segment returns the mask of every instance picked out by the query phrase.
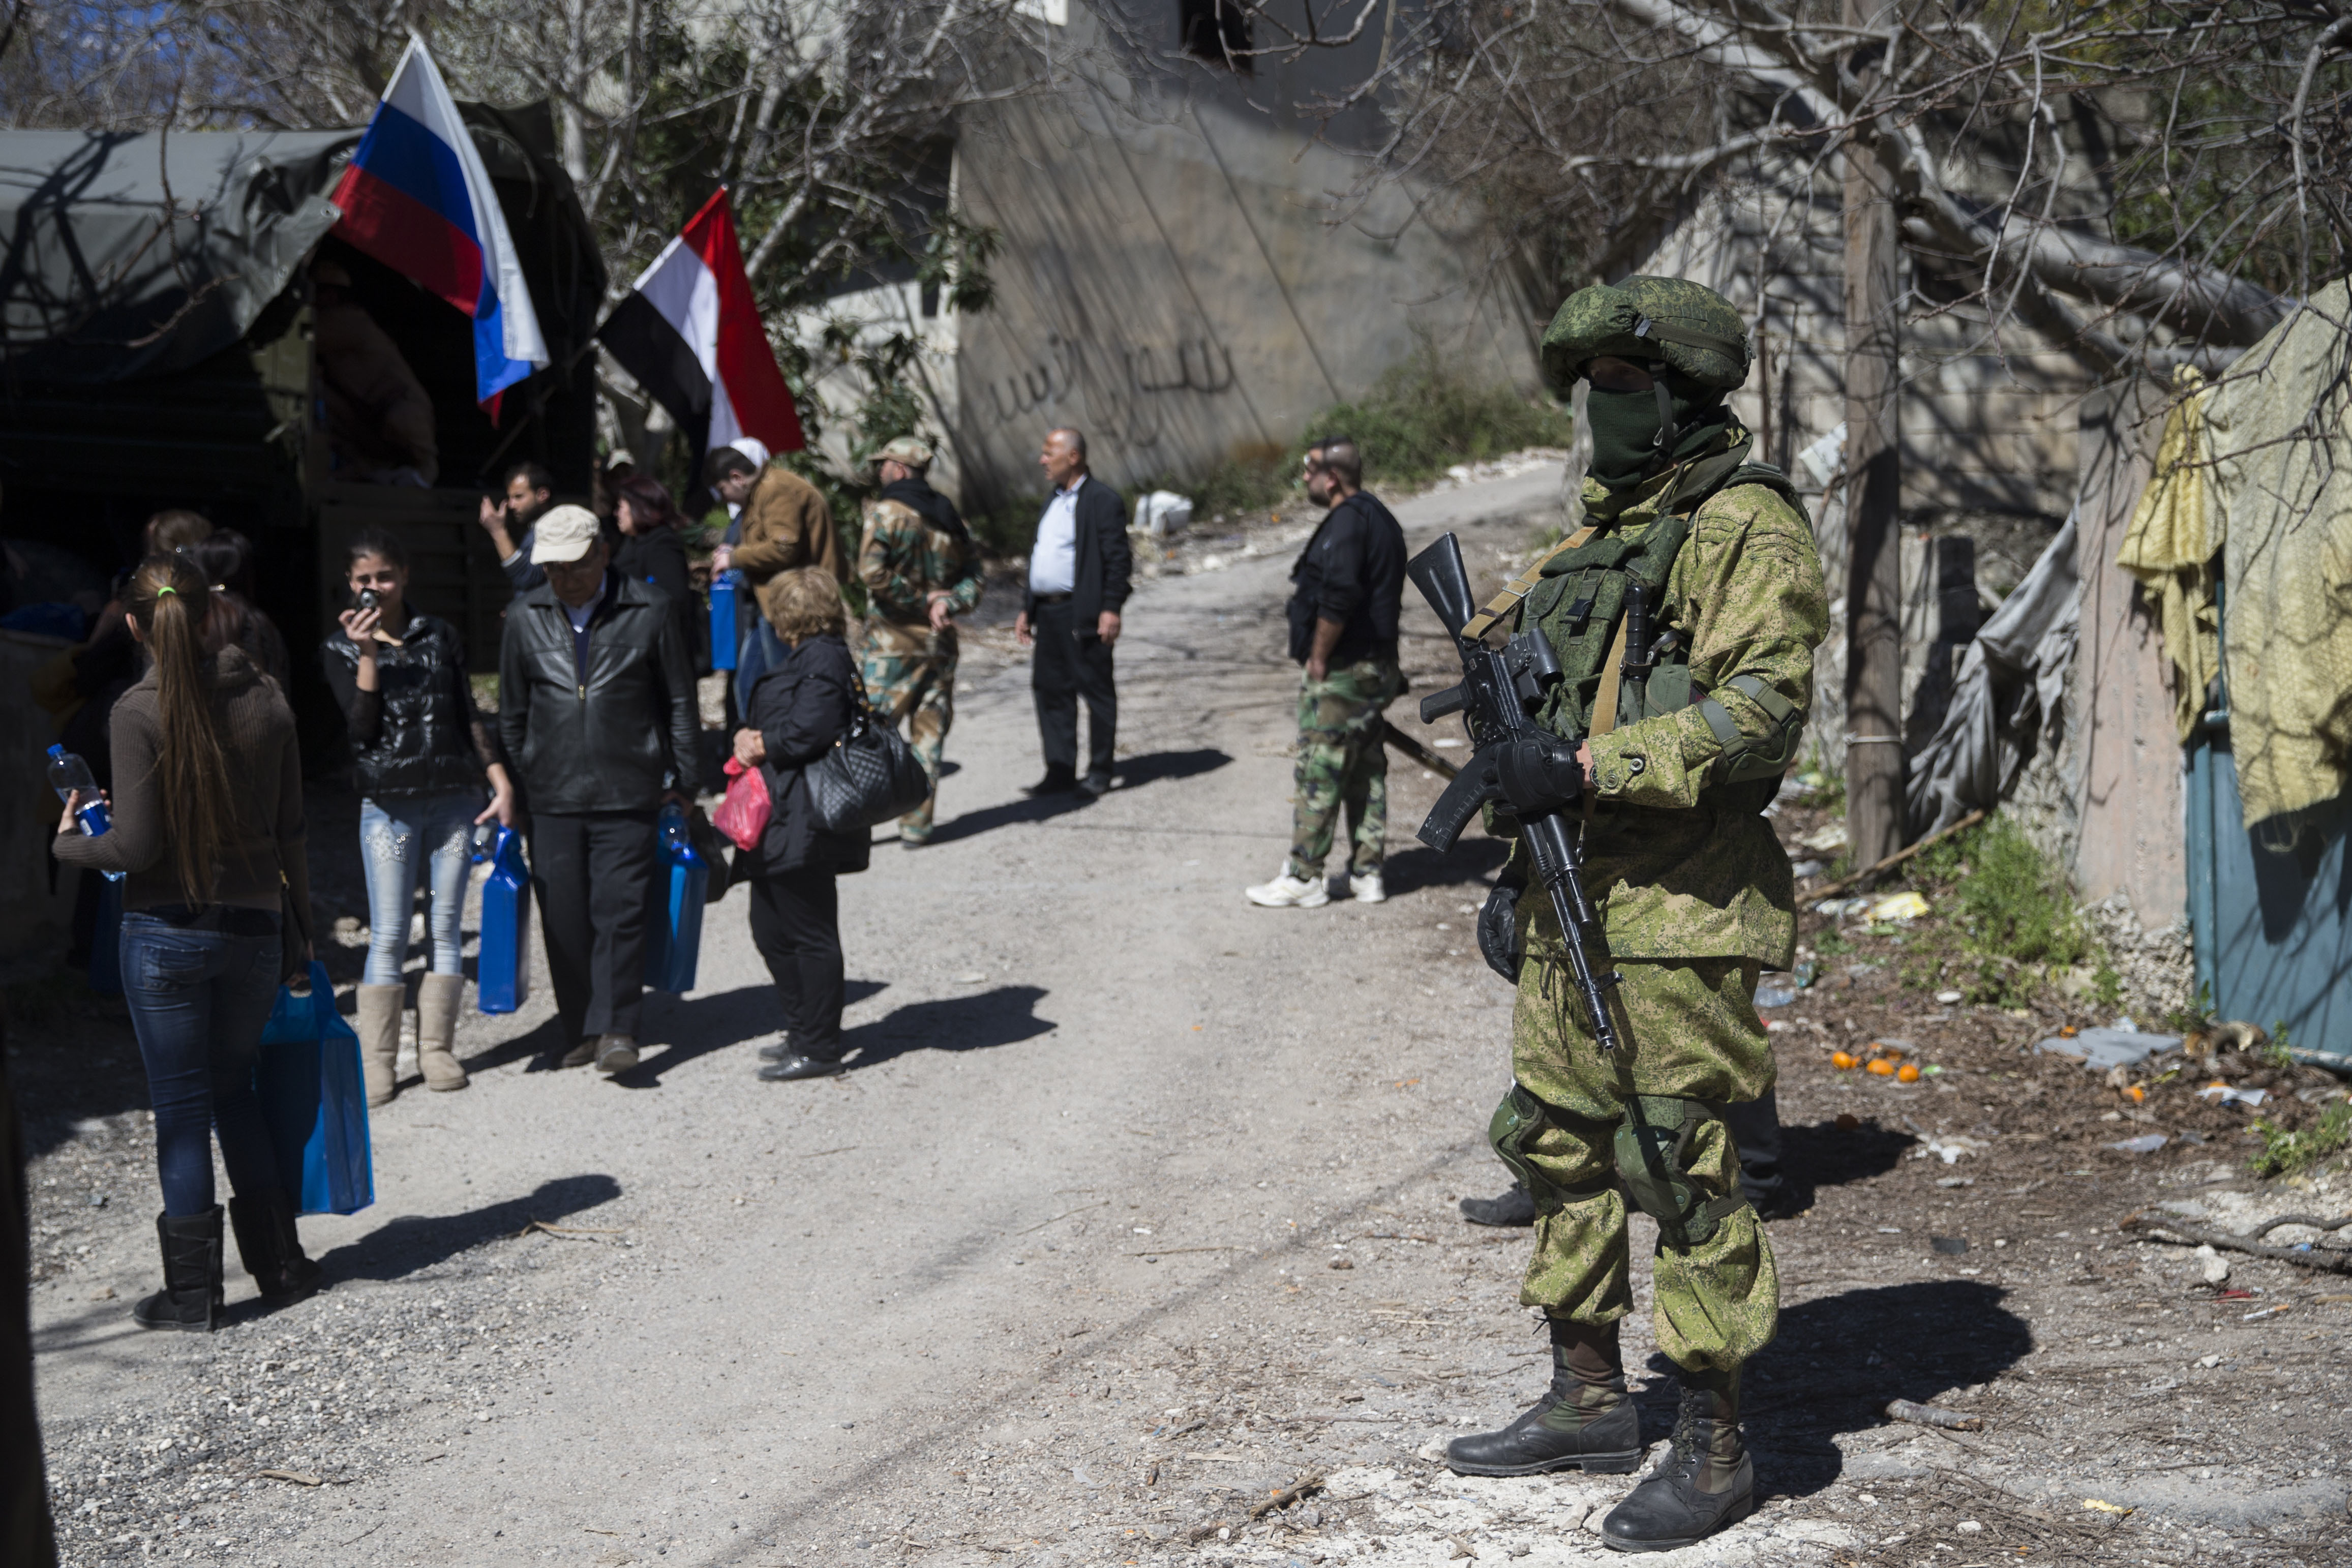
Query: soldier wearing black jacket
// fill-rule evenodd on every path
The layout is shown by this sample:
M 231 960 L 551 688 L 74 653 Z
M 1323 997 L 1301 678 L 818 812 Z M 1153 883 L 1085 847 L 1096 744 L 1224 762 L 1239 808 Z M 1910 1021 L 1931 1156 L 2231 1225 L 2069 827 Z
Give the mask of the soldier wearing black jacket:
M 1349 889 L 1359 902 L 1382 902 L 1387 806 L 1383 710 L 1406 689 L 1398 660 L 1398 630 L 1406 553 L 1402 528 L 1385 506 L 1361 489 L 1361 456 L 1353 440 L 1335 437 L 1310 447 L 1304 468 L 1310 500 L 1332 508 L 1295 563 L 1289 605 L 1290 655 L 1303 668 L 1292 849 L 1281 873 L 1270 882 L 1244 889 L 1248 900 L 1262 907 L 1318 908 L 1330 899 L 1323 870 L 1343 808 L 1349 825 Z
M 1126 507 L 1116 490 L 1087 472 L 1085 437 L 1076 429 L 1060 428 L 1046 436 L 1040 460 L 1052 487 L 1031 555 L 1025 605 L 1015 620 L 1016 639 L 1025 647 L 1034 642 L 1033 683 L 1046 773 L 1026 794 L 1040 795 L 1077 791 L 1097 798 L 1110 788 L 1117 716 L 1112 650 L 1121 632 L 1121 609 L 1130 591 L 1131 553 L 1126 538 Z M 1083 777 L 1076 773 L 1076 710 L 1082 697 L 1089 714 L 1088 767 Z
M 595 517 L 583 508 L 563 505 L 547 512 L 536 527 L 531 563 L 546 570 L 547 582 L 520 595 L 506 616 L 501 652 L 499 724 L 504 750 L 519 774 L 551 981 L 570 1048 L 562 1066 L 594 1065 L 607 1074 L 635 1066 L 656 815 L 664 799 L 688 800 L 695 789 L 699 722 L 690 664 L 669 599 L 656 589 L 611 571 Z

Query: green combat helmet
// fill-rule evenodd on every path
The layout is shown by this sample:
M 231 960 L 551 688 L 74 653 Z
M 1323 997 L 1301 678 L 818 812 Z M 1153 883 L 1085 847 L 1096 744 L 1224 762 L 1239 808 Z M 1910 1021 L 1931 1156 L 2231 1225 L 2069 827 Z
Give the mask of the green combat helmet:
M 1613 286 L 1598 284 L 1580 289 L 1563 302 L 1542 338 L 1540 360 L 1549 383 L 1562 395 L 1571 387 L 1582 364 L 1606 354 L 1649 365 L 1660 363 L 1705 386 L 1727 391 L 1745 383 L 1751 363 L 1745 320 L 1728 300 L 1705 285 L 1673 278 L 1633 276 Z

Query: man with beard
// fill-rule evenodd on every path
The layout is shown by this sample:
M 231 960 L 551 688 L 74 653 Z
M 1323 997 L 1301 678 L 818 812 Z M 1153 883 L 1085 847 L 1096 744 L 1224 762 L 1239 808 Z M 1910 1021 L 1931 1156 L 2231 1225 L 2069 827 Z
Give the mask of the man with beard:
M 1725 402 L 1750 368 L 1744 318 L 1718 293 L 1685 279 L 1638 277 L 1580 290 L 1564 303 L 1543 339 L 1544 370 L 1557 390 L 1585 380 L 1594 458 L 1582 490 L 1586 525 L 1491 601 L 1464 634 L 1534 628 L 1551 645 L 1561 670 L 1534 705 L 1540 733 L 1510 742 L 1493 762 L 1510 812 L 1521 818 L 1563 811 L 1580 823 L 1586 884 L 1601 926 L 1590 965 L 1622 975 L 1605 994 L 1621 1047 L 1600 1050 L 1549 898 L 1531 883 L 1525 848 L 1516 848 L 1478 925 L 1482 952 L 1518 987 L 1513 1033 L 1514 1089 L 1494 1113 L 1489 1141 L 1534 1200 L 1535 1245 L 1519 1300 L 1545 1311 L 1555 1356 L 1550 1390 L 1510 1426 L 1451 1443 L 1446 1462 L 1459 1473 L 1507 1476 L 1572 1468 L 1628 1474 L 1643 1451 L 1638 1415 L 1627 1393 L 1618 1328 L 1631 1308 L 1627 1215 L 1637 1206 L 1658 1223 L 1653 1291 L 1655 1340 L 1683 1384 L 1670 1454 L 1602 1521 L 1602 1541 L 1620 1551 L 1671 1550 L 1704 1538 L 1753 1511 L 1753 1472 L 1738 1428 L 1740 1371 L 1777 1329 L 1778 1278 L 1763 1225 L 1740 1189 L 1739 1152 L 1725 1108 L 1761 1097 L 1776 1081 L 1769 1039 L 1753 1007 L 1759 968 L 1790 964 L 1796 934 L 1792 871 L 1763 813 L 1796 751 L 1828 606 L 1810 526 L 1784 475 L 1747 460 L 1751 440 Z
M 900 820 L 900 842 L 910 849 L 930 841 L 945 738 L 951 725 L 959 641 L 952 617 L 975 607 L 984 586 L 979 552 L 953 503 L 930 487 L 926 475 L 935 457 L 929 446 L 904 436 L 887 444 L 875 458 L 882 489 L 864 505 L 858 569 L 869 603 L 861 672 L 870 704 L 894 724 L 906 721 L 911 743 L 931 778 L 932 795 Z
M 536 461 L 517 462 L 508 470 L 499 500 L 485 497 L 480 503 L 478 521 L 488 538 L 517 596 L 546 582 L 546 572 L 532 560 L 535 521 L 552 505 L 552 475 Z

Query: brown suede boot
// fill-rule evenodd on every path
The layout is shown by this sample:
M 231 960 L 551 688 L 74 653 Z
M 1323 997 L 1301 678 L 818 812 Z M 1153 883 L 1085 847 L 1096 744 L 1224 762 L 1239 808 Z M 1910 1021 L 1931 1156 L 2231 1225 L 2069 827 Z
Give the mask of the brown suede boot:
M 462 997 L 464 982 L 461 975 L 429 973 L 422 977 L 418 1004 L 419 1025 L 417 1056 L 419 1068 L 427 1088 L 437 1091 L 460 1090 L 467 1086 L 467 1076 L 454 1056 L 453 1047 L 457 1018 Z
M 364 1081 L 370 1107 L 379 1107 L 392 1101 L 396 1092 L 396 1064 L 399 1053 L 401 1019 L 405 992 L 404 984 L 362 984 L 356 988 L 355 1031 L 359 1038 Z

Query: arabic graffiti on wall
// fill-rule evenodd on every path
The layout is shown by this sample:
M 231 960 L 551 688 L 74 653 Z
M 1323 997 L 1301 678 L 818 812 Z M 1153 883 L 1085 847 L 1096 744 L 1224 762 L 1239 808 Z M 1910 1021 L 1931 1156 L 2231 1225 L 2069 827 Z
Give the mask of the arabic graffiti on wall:
M 1233 391 L 1237 381 L 1230 349 L 1204 338 L 1179 342 L 1171 352 L 1151 345 L 1120 346 L 1098 372 L 1097 356 L 1074 339 L 1049 333 L 1043 356 L 1014 373 L 984 384 L 998 424 L 1030 420 L 1043 411 L 1077 405 L 1094 428 L 1114 432 L 1128 445 L 1149 447 L 1160 439 L 1165 417 L 1165 398 L 1188 395 L 1219 396 Z

